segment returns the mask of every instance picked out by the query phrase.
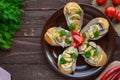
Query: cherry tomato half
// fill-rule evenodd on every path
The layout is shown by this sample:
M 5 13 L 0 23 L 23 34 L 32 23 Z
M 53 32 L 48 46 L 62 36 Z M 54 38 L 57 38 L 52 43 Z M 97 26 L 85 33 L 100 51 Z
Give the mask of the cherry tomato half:
M 118 12 L 116 16 L 117 21 L 120 22 L 120 12 Z
M 112 0 L 113 4 L 118 5 L 120 5 L 120 0 Z
M 109 6 L 105 8 L 105 14 L 111 19 L 113 19 L 116 15 L 116 8 L 113 6 Z
M 108 1 L 106 0 L 96 0 L 96 2 L 100 5 L 104 4 Z
M 79 45 L 82 45 L 85 41 L 83 35 L 78 32 L 74 30 L 72 32 L 73 39 L 74 39 L 73 45 L 76 49 Z
M 72 31 L 72 35 L 80 35 L 80 33 L 74 30 Z

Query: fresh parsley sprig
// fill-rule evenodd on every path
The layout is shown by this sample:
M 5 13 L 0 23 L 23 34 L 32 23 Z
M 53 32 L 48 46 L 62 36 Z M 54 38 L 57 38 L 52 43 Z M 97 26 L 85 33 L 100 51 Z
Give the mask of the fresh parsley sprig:
M 24 10 L 20 9 L 20 6 L 24 5 L 23 1 L 21 0 L 1 0 L 0 3 L 0 49 L 4 50 L 8 50 L 11 46 L 13 42 L 13 39 L 12 39 L 15 34 L 17 30 L 19 30 L 22 23 L 21 17 L 23 13 L 23 11 Z

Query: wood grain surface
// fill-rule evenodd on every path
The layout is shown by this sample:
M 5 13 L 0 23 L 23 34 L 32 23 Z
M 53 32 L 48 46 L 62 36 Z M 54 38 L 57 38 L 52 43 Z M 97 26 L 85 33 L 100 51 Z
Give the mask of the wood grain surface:
M 9 51 L 0 51 L 0 66 L 7 70 L 7 71 L 11 73 L 12 77 L 12 80 L 67 80 L 69 79 L 65 78 L 58 74 L 56 74 L 56 72 L 52 70 L 46 61 L 41 49 L 40 38 L 41 40 L 41 33 L 44 25 L 47 20 L 55 11 L 61 7 L 62 7 L 68 2 L 73 0 L 23 0 L 28 4 L 22 8 L 25 10 L 24 14 L 22 18 L 23 20 L 23 24 L 21 30 L 17 32 L 17 33 L 14 37 L 14 43 Z M 116 51 L 114 54 L 114 60 L 120 60 L 120 37 L 116 37 Z M 82 3 L 90 4 L 92 0 L 74 0 L 75 2 Z M 71 80 L 70 78 L 69 80 Z

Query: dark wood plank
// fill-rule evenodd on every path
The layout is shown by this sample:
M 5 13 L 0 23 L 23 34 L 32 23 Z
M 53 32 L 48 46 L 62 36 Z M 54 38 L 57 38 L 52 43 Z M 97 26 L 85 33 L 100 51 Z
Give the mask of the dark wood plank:
M 56 75 L 56 71 L 55 73 L 48 65 L 39 65 L 41 64 L 36 65 L 22 64 L 16 64 L 12 65 L 8 64 L 10 65 L 6 64 L 8 65 L 4 64 L 1 64 L 1 68 L 2 67 L 7 70 L 7 71 L 11 73 L 12 77 L 12 80 L 66 80 L 68 79 L 64 78 L 61 76 L 57 74 Z
M 47 11 L 25 11 L 23 15 L 23 19 L 22 17 L 23 21 L 23 25 L 32 25 L 32 26 L 36 25 L 40 25 L 43 24 L 41 25 L 45 24 L 45 23 L 47 20 L 56 10 L 49 10 Z
M 42 53 L 42 52 L 37 53 L 39 52 L 17 52 L 15 53 L 14 51 L 13 53 L 5 54 L 7 55 L 4 54 L 3 56 L 3 53 L 0 57 L 0 64 L 39 64 L 44 65 L 46 62 L 46 60 Z
M 24 7 L 25 10 L 46 10 L 51 9 L 52 10 L 57 9 L 64 6 L 67 2 L 73 1 L 79 3 L 83 3 L 90 4 L 92 0 L 26 0 L 27 6 Z
M 42 28 L 43 30 L 43 25 L 22 25 L 21 30 L 20 30 L 16 33 L 15 37 L 40 37 L 41 36 Z
M 21 52 L 41 52 L 41 48 L 40 45 L 41 47 L 40 42 L 40 38 L 28 38 L 22 37 L 24 38 L 20 37 L 22 38 L 19 37 L 15 37 L 17 38 L 14 38 L 14 42 L 10 50 L 8 51 L 6 51 L 0 54 L 8 53 L 12 53 Z
M 44 25 L 48 19 L 56 10 L 50 10 L 48 11 L 25 11 L 22 20 L 23 18 L 23 25 L 21 26 L 21 30 L 17 32 L 17 35 L 16 33 L 15 37 L 18 36 L 16 37 L 20 36 L 18 37 L 24 36 L 24 37 L 28 36 L 26 37 L 30 36 L 28 37 L 32 36 L 30 37 L 40 36 L 43 28 L 44 26 Z
M 16 63 L 16 64 L 23 63 L 29 63 L 34 64 L 36 63 L 43 64 L 45 63 L 44 58 L 41 47 L 40 42 L 40 38 L 14 38 L 14 42 L 12 48 L 8 51 L 0 51 L 1 55 L 0 53 L 0 63 L 5 63 L 5 64 L 9 63 L 9 64 L 13 63 L 11 64 Z

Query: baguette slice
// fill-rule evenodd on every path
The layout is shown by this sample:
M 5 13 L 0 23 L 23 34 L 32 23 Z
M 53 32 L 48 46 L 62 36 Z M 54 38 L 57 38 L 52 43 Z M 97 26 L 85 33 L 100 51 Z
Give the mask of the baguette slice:
M 99 45 L 95 45 L 97 44 L 93 42 L 89 42 L 86 44 L 88 45 L 88 43 L 89 43 L 89 46 L 88 46 L 84 46 L 87 45 L 85 44 L 79 47 L 79 53 L 82 54 L 82 55 L 84 58 L 86 62 L 87 63 L 92 66 L 104 66 L 105 65 L 107 60 L 107 56 L 105 52 L 103 50 Z M 90 53 L 89 54 L 89 52 L 90 52 Z
M 107 19 L 100 17 L 96 18 L 95 18 L 90 21 L 81 31 L 82 34 L 83 32 L 84 37 L 88 40 L 97 40 L 104 36 L 108 31 L 109 29 L 109 21 L 108 23 Z
M 70 31 L 63 29 L 65 28 L 57 27 L 51 27 L 53 28 L 49 28 L 45 34 L 44 36 L 44 40 L 49 44 L 52 46 L 58 46 L 67 47 L 71 45 L 73 41 L 71 32 L 68 32 Z M 61 34 L 62 32 L 62 36 Z
M 52 32 L 55 28 L 56 30 L 56 27 L 51 27 L 53 28 L 48 29 L 44 36 L 45 41 L 52 46 L 60 46 L 57 44 L 56 43 L 53 39 L 52 36 Z
M 66 48 L 64 52 L 62 53 L 64 54 L 60 54 L 58 58 L 58 67 L 62 73 L 67 74 L 69 74 L 75 71 L 76 66 L 76 62 L 78 54 L 78 52 L 76 48 L 72 47 L 67 47 L 69 48 Z M 60 61 L 64 61 L 60 59 L 63 58 L 65 58 L 63 59 L 67 62 L 63 63 Z M 72 53 L 74 53 L 74 58 L 72 57 L 71 56 Z M 76 54 L 76 58 L 75 56 Z
M 67 23 L 69 29 L 71 30 L 75 30 L 79 32 L 81 29 L 83 23 L 83 19 L 84 13 L 82 9 L 77 3 L 73 2 L 68 2 L 64 7 L 64 8 L 63 12 Z

